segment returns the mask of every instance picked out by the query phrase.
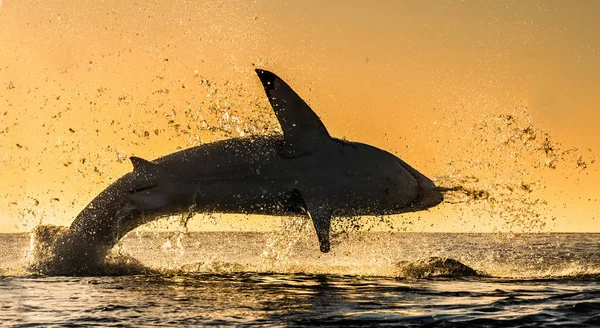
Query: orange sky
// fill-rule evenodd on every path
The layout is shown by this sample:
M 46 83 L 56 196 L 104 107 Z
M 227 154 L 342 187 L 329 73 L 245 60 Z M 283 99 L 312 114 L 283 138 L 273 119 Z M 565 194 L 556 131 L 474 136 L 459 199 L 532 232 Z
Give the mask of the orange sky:
M 133 155 L 151 159 L 202 142 L 279 130 L 252 69 L 257 66 L 272 70 L 287 80 L 313 107 L 333 135 L 371 144 L 395 153 L 427 175 L 456 184 L 471 175 L 480 179 L 472 187 L 490 192 L 494 201 L 442 205 L 431 212 L 394 219 L 411 231 L 487 231 L 527 229 L 538 215 L 546 231 L 600 231 L 600 173 L 594 160 L 600 145 L 600 93 L 600 35 L 596 26 L 600 2 L 588 1 L 425 1 L 219 1 L 124 2 L 120 1 L 47 1 L 41 2 L 3 1 L 0 12 L 0 231 L 28 231 L 41 217 L 45 223 L 67 224 L 100 190 L 131 168 L 126 158 Z M 196 227 L 215 229 L 262 229 L 273 224 L 227 216 L 221 225 L 205 226 L 199 218 Z M 537 139 L 505 140 L 531 125 Z M 555 153 L 545 152 L 543 131 L 547 134 Z M 498 116 L 514 113 L 517 125 Z M 534 186 L 532 194 L 519 188 L 522 184 Z M 588 167 L 577 166 L 579 157 Z

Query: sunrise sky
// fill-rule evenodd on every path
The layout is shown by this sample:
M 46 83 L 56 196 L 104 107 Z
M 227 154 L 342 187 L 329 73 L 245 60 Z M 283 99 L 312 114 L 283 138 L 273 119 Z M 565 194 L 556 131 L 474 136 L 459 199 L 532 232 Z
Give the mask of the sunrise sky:
M 392 218 L 403 230 L 418 231 L 600 231 L 600 175 L 596 159 L 600 145 L 600 36 L 597 17 L 600 8 L 599 1 L 181 1 L 46 1 L 0 1 L 0 232 L 28 231 L 39 222 L 68 225 L 79 211 L 102 189 L 132 168 L 127 158 L 133 155 L 149 159 L 205 142 L 253 134 L 276 133 L 279 128 L 253 70 L 259 66 L 281 75 L 316 110 L 332 135 L 370 144 L 394 153 L 442 185 L 462 185 L 487 197 L 474 200 L 467 195 L 454 195 L 450 202 L 422 214 Z M 217 223 L 197 217 L 191 225 L 198 229 L 269 229 L 277 225 L 278 219 L 226 216 Z

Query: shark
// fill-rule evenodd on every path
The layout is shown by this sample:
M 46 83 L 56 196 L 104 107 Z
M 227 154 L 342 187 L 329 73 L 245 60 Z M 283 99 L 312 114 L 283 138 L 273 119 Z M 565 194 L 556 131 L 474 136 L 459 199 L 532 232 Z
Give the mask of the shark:
M 234 213 L 279 216 L 307 216 L 312 220 L 321 252 L 327 253 L 331 250 L 330 231 L 332 217 L 353 217 L 367 215 L 388 215 L 425 210 L 441 203 L 444 199 L 442 191 L 427 177 L 393 154 L 366 144 L 348 141 L 332 137 L 319 117 L 299 95 L 282 79 L 273 73 L 263 69 L 255 69 L 282 130 L 282 135 L 255 136 L 218 141 L 179 151 L 150 161 L 137 157 L 130 157 L 133 169 L 106 188 L 86 206 L 54 244 L 54 261 L 73 274 L 89 272 L 100 266 L 111 249 L 125 234 L 139 226 L 158 218 L 189 213 Z

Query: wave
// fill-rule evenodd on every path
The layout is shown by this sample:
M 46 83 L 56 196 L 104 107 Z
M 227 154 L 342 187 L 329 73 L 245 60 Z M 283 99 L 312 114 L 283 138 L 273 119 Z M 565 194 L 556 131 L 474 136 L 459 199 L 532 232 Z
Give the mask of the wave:
M 596 268 L 571 267 L 565 268 L 550 268 L 541 272 L 537 271 L 523 272 L 518 275 L 495 275 L 475 269 L 452 258 L 430 257 L 412 261 L 402 261 L 383 269 L 377 269 L 353 266 L 331 265 L 316 266 L 299 263 L 277 266 L 270 266 L 263 263 L 245 263 L 212 259 L 192 262 L 176 266 L 158 267 L 145 264 L 128 254 L 110 254 L 102 265 L 86 273 L 77 272 L 77 275 L 96 276 L 160 275 L 161 276 L 210 274 L 219 275 L 251 273 L 278 274 L 299 274 L 316 275 L 390 277 L 400 279 L 419 280 L 423 279 L 434 280 L 472 279 L 518 281 L 551 280 L 579 280 L 600 279 L 600 269 Z M 72 275 L 70 271 L 60 271 L 53 267 L 45 266 L 43 271 L 38 265 L 34 271 L 31 266 L 24 269 L 0 271 L 0 276 L 44 275 L 48 276 L 63 275 Z
M 419 279 L 424 278 L 454 278 L 467 277 L 486 276 L 483 272 L 479 272 L 455 259 L 438 257 L 430 257 L 411 262 L 402 262 L 398 263 L 399 269 L 399 276 L 407 278 L 415 278 Z

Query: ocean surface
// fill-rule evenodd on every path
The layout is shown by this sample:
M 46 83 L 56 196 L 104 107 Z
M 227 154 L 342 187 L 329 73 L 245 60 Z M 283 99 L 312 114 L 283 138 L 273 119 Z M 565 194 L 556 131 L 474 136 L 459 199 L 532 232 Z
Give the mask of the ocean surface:
M 101 275 L 77 277 L 44 275 L 31 269 L 36 260 L 31 253 L 32 243 L 29 234 L 0 234 L 0 323 L 4 326 L 24 327 L 41 326 L 172 326 L 219 325 L 298 326 L 378 325 L 425 327 L 600 327 L 600 234 L 474 234 L 355 232 L 336 236 L 331 254 L 321 254 L 307 225 L 298 225 L 283 231 L 266 233 L 232 232 L 132 232 L 122 241 L 114 252 L 111 267 Z M 451 258 L 475 270 L 475 277 L 455 268 L 458 262 L 443 262 L 444 258 Z

